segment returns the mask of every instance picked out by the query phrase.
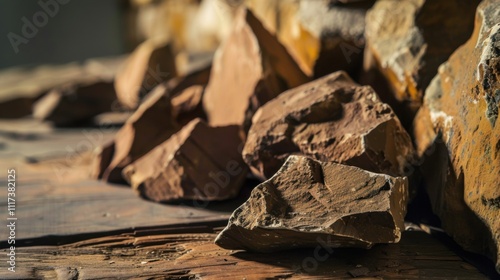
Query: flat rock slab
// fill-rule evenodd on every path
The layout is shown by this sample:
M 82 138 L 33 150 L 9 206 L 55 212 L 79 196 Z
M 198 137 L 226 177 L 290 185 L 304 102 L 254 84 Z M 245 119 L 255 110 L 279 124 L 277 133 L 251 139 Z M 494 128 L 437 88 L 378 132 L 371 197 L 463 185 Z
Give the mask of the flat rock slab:
M 313 247 L 321 244 L 326 247 L 352 247 L 369 248 L 376 243 L 391 243 L 398 242 L 404 229 L 404 219 L 408 197 L 408 182 L 406 178 L 371 173 L 358 168 L 334 163 L 322 163 L 306 157 L 290 156 L 281 169 L 270 179 L 256 187 L 247 201 L 234 211 L 227 226 L 218 236 L 214 243 L 224 248 L 234 250 L 242 249 L 250 251 L 266 252 L 303 247 Z

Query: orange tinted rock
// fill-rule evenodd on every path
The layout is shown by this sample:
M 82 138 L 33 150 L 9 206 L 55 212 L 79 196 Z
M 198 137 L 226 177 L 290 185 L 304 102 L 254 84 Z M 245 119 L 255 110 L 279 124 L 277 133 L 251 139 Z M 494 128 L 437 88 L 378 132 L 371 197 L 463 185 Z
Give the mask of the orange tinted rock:
M 124 182 L 121 172 L 123 168 L 151 150 L 157 145 L 161 143 L 167 139 L 178 130 L 178 125 L 174 122 L 172 117 L 170 100 L 166 94 L 166 85 L 162 84 L 155 88 L 124 125 L 118 132 L 115 137 L 114 144 L 114 150 L 112 158 L 108 165 L 103 163 L 96 165 L 102 167 L 106 166 L 105 170 L 95 173 L 102 174 L 102 179 L 111 182 L 119 183 Z M 100 160 L 110 158 L 101 155 Z
M 416 112 L 422 103 L 423 93 L 436 73 L 439 65 L 448 59 L 452 52 L 466 41 L 472 32 L 475 8 L 480 1 L 417 0 L 403 1 L 382 0 L 377 2 L 367 14 L 366 19 L 366 40 L 364 74 L 360 82 L 373 86 L 382 99 L 393 107 L 405 126 L 409 128 Z
M 175 64 L 175 59 L 170 45 L 163 41 L 150 39 L 137 47 L 124 64 L 116 76 L 115 85 L 116 92 L 119 100 L 126 107 L 133 109 L 137 108 L 142 98 L 156 86 L 162 82 L 177 76 L 177 72 Z
M 242 144 L 242 137 L 240 129 L 237 125 L 210 127 L 203 121 L 196 118 L 177 133 L 145 155 L 124 169 L 123 174 L 134 188 L 144 197 L 151 200 L 160 202 L 189 199 L 210 201 L 227 199 L 236 196 L 244 181 L 247 169 L 237 148 Z
M 301 154 L 323 161 L 333 161 L 361 167 L 367 170 L 395 175 L 403 174 L 405 165 L 414 153 L 411 140 L 388 105 L 381 102 L 371 87 L 357 85 L 343 72 L 337 72 L 285 92 L 259 109 L 253 118 L 253 123 L 249 131 L 243 152 L 244 159 L 258 177 L 270 178 L 280 167 L 290 154 Z
M 469 41 L 452 54 L 448 61 L 439 67 L 439 71 L 426 92 L 424 104 L 415 121 L 415 134 L 419 152 L 426 160 L 426 164 L 421 167 L 426 178 L 427 188 L 435 213 L 440 217 L 444 230 L 466 249 L 484 254 L 495 260 L 500 273 L 500 218 L 500 190 L 499 186 L 500 170 L 500 124 L 498 120 L 498 110 L 500 102 L 500 25 L 499 2 L 488 0 L 482 2 L 477 9 L 474 33 Z M 431 142 L 437 137 L 436 143 Z
M 88 121 L 93 117 L 105 112 L 112 111 L 113 103 L 117 100 L 112 81 L 98 80 L 93 80 L 76 82 L 57 87 L 53 89 L 34 104 L 33 111 L 34 117 L 45 121 L 50 121 L 57 126 L 66 126 L 83 122 Z
M 273 98 L 286 89 L 297 86 L 307 81 L 307 78 L 300 68 L 277 39 L 265 29 L 249 10 L 240 9 L 234 23 L 234 30 L 217 52 L 214 59 L 210 80 L 203 98 L 203 102 L 209 124 L 214 126 L 235 124 L 240 125 L 249 125 L 250 118 L 257 108 Z
M 315 247 L 320 244 L 325 247 L 352 247 L 369 248 L 376 243 L 394 243 L 399 241 L 404 227 L 404 219 L 408 197 L 408 179 L 373 173 L 354 167 L 331 162 L 327 163 L 300 156 L 290 156 L 282 167 L 273 177 L 256 187 L 247 201 L 233 212 L 225 229 L 217 236 L 215 243 L 224 248 L 234 250 L 242 249 L 252 251 L 266 252 L 303 247 Z

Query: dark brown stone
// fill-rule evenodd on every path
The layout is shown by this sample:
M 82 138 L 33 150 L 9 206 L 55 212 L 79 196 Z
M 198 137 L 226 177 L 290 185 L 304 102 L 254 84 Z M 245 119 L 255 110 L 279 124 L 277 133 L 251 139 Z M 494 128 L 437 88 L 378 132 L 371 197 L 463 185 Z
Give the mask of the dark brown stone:
M 154 201 L 161 202 L 190 199 L 207 201 L 228 199 L 237 195 L 244 181 L 247 172 L 247 168 L 241 157 L 239 150 L 242 144 L 243 135 L 238 125 L 210 127 L 202 120 L 196 119 L 188 123 L 185 127 L 142 157 L 125 168 L 123 172 L 125 179 L 144 197 Z
M 33 113 L 34 117 L 46 121 L 50 121 L 57 126 L 66 126 L 83 122 L 88 121 L 93 117 L 105 112 L 111 111 L 113 107 L 113 103 L 117 100 L 112 81 L 98 80 L 88 80 L 90 81 L 71 83 L 53 89 L 34 104 Z
M 357 166 L 375 172 L 379 172 L 397 176 L 403 174 L 405 165 L 413 155 L 413 147 L 409 137 L 388 105 L 381 102 L 371 87 L 357 85 L 343 72 L 337 72 L 293 89 L 286 91 L 259 109 L 253 118 L 253 123 L 249 131 L 243 153 L 244 159 L 256 175 L 262 178 L 270 178 L 280 167 L 290 154 L 301 154 L 323 161 L 332 161 Z
M 124 182 L 121 172 L 123 168 L 151 150 L 157 145 L 161 143 L 167 139 L 178 130 L 178 125 L 173 121 L 170 101 L 167 93 L 167 88 L 165 84 L 160 84 L 146 97 L 144 101 L 118 132 L 115 137 L 113 156 L 109 164 L 99 163 L 97 165 L 102 167 L 106 166 L 105 170 L 96 172 L 96 174 L 102 174 L 102 179 L 111 182 L 120 183 Z M 96 160 L 108 159 L 109 157 L 100 156 Z
M 253 251 L 266 252 L 302 247 L 314 247 L 320 244 L 327 247 L 353 247 L 368 248 L 377 243 L 394 243 L 399 241 L 403 230 L 408 196 L 408 182 L 406 178 L 371 173 L 355 167 L 334 163 L 327 163 L 300 156 L 290 156 L 282 167 L 273 177 L 256 187 L 247 201 L 234 211 L 227 226 L 216 238 L 215 243 L 223 248 L 235 250 L 241 249 Z

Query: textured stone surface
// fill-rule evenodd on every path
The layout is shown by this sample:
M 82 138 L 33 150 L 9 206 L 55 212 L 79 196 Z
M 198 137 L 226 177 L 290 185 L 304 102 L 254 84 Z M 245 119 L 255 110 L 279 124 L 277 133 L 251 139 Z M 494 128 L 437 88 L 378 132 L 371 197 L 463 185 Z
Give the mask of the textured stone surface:
M 214 242 L 225 249 L 241 249 L 266 252 L 301 247 L 314 247 L 320 244 L 330 247 L 355 247 L 368 248 L 377 243 L 391 243 L 398 242 L 404 229 L 404 220 L 408 195 L 406 178 L 373 173 L 354 167 L 330 162 L 326 163 L 300 156 L 290 156 L 281 169 L 270 179 L 256 187 L 247 201 L 234 211 L 227 226 Z
M 243 152 L 244 159 L 258 177 L 269 178 L 277 171 L 289 155 L 294 154 L 306 155 L 322 161 L 334 161 L 360 167 L 367 170 L 395 175 L 403 174 L 403 169 L 413 152 L 411 140 L 388 105 L 381 102 L 376 94 L 370 87 L 357 85 L 343 72 L 337 72 L 329 75 L 283 93 L 259 109 L 254 117 Z
M 96 80 L 94 79 L 83 82 L 77 82 L 64 85 L 53 89 L 34 104 L 33 113 L 33 117 L 46 121 L 50 121 L 57 126 L 66 126 L 83 122 L 88 121 L 93 117 L 99 114 L 112 111 L 113 105 L 116 100 L 116 94 L 111 80 Z
M 242 159 L 238 149 L 242 143 L 242 133 L 238 125 L 210 127 L 203 121 L 197 118 L 189 123 L 177 133 L 129 166 L 124 169 L 123 173 L 134 189 L 138 191 L 140 195 L 148 199 L 159 202 L 190 199 L 199 200 L 221 200 L 236 197 L 244 181 L 248 169 Z
M 439 67 L 439 71 L 426 92 L 424 105 L 417 115 L 415 122 L 418 150 L 422 157 L 428 159 L 423 167 L 427 183 L 427 188 L 435 212 L 441 218 L 443 227 L 458 243 L 468 250 L 485 254 L 497 261 L 497 269 L 500 273 L 499 257 L 500 245 L 500 163 L 500 125 L 497 117 L 500 101 L 500 1 L 483 1 L 477 9 L 474 33 L 471 38 L 451 56 L 449 60 Z
M 151 91 L 154 87 L 162 82 L 177 76 L 177 72 L 175 63 L 175 59 L 170 45 L 162 40 L 152 39 L 143 43 L 137 47 L 124 64 L 116 76 L 115 85 L 116 92 L 119 100 L 123 105 L 134 110 L 139 105 L 141 98 Z
M 178 130 L 178 125 L 173 121 L 170 100 L 166 94 L 167 88 L 165 84 L 161 84 L 155 88 L 124 125 L 118 132 L 115 137 L 114 144 L 111 144 L 103 150 L 106 154 L 97 157 L 95 166 L 99 167 L 93 173 L 97 175 L 102 174 L 99 178 L 111 182 L 119 183 L 124 182 L 121 172 L 123 168 L 151 150 L 157 145 L 161 143 L 167 139 Z M 111 158 L 108 153 L 112 153 Z
M 467 40 L 472 32 L 474 16 L 474 12 L 479 0 L 470 1 L 466 0 L 417 0 L 401 1 L 383 0 L 377 2 L 367 14 L 366 19 L 366 40 L 364 74 L 360 82 L 372 85 L 381 98 L 395 109 L 403 124 L 408 128 L 416 112 L 422 103 L 423 93 L 436 73 L 440 64 L 447 60 L 453 51 Z
M 288 53 L 284 46 L 279 43 L 275 36 L 268 32 L 249 10 L 240 9 L 234 23 L 234 29 L 223 45 L 218 50 L 214 59 L 210 80 L 203 98 L 203 102 L 209 124 L 214 126 L 234 124 L 243 125 L 249 125 L 250 119 L 257 108 L 288 88 L 294 87 L 306 82 L 307 78 L 298 65 Z

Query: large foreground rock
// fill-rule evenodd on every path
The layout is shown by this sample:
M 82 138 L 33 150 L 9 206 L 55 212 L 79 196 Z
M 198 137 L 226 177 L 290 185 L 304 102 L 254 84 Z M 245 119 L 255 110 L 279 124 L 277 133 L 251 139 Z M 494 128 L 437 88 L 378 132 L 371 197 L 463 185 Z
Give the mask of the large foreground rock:
M 300 156 L 290 156 L 284 165 L 272 178 L 256 187 L 247 201 L 234 211 L 227 226 L 216 238 L 215 243 L 226 249 L 243 249 L 253 251 L 267 252 L 300 247 L 313 247 L 319 244 L 331 247 L 355 247 L 368 248 L 377 243 L 391 243 L 398 242 L 404 229 L 404 220 L 408 195 L 406 178 L 371 173 L 358 168 L 334 163 L 327 163 Z
M 465 42 L 472 32 L 475 9 L 480 1 L 476 0 L 459 0 L 455 1 L 443 0 L 413 0 L 403 1 L 381 0 L 376 3 L 366 16 L 366 39 L 364 75 L 361 82 L 373 86 L 382 99 L 393 107 L 403 123 L 408 129 L 416 112 L 422 103 L 423 93 L 436 73 L 440 64 L 446 61 L 453 51 Z
M 243 152 L 244 159 L 256 175 L 263 178 L 270 178 L 280 167 L 290 154 L 301 154 L 323 161 L 334 161 L 360 167 L 367 170 L 394 175 L 403 175 L 405 165 L 414 152 L 410 138 L 389 106 L 381 102 L 372 88 L 355 84 L 344 72 L 337 72 L 285 92 L 259 109 L 254 117 Z
M 220 127 L 210 127 L 203 121 L 196 118 L 177 133 L 132 164 L 126 167 L 123 172 L 130 184 L 145 198 L 159 202 L 190 199 L 207 201 L 228 199 L 237 195 L 244 181 L 247 172 L 247 168 L 241 157 L 239 150 L 242 144 L 243 136 L 239 127 L 235 125 Z
M 137 47 L 124 64 L 116 76 L 115 85 L 116 92 L 119 100 L 123 105 L 131 109 L 135 109 L 139 105 L 142 98 L 156 86 L 161 83 L 177 76 L 177 71 L 174 56 L 171 45 L 164 41 L 159 39 L 150 39 Z
M 443 228 L 461 245 L 466 249 L 487 255 L 497 262 L 497 269 L 500 273 L 499 255 L 500 251 L 500 124 L 498 117 L 500 98 L 500 1 L 483 1 L 478 8 L 474 32 L 468 42 L 457 50 L 439 69 L 439 73 L 433 80 L 426 93 L 424 105 L 417 115 L 415 126 L 419 153 L 427 160 L 423 168 L 426 177 L 427 187 L 435 213 L 441 218 Z
M 252 13 L 245 9 L 240 9 L 234 23 L 234 30 L 218 50 L 214 59 L 210 80 L 203 98 L 203 103 L 207 116 L 209 124 L 213 126 L 237 124 L 242 126 L 249 125 L 251 117 L 258 107 L 270 100 L 285 90 L 307 82 L 307 78 L 298 65 L 289 54 L 283 45 L 279 43 L 275 36 L 268 32 Z

